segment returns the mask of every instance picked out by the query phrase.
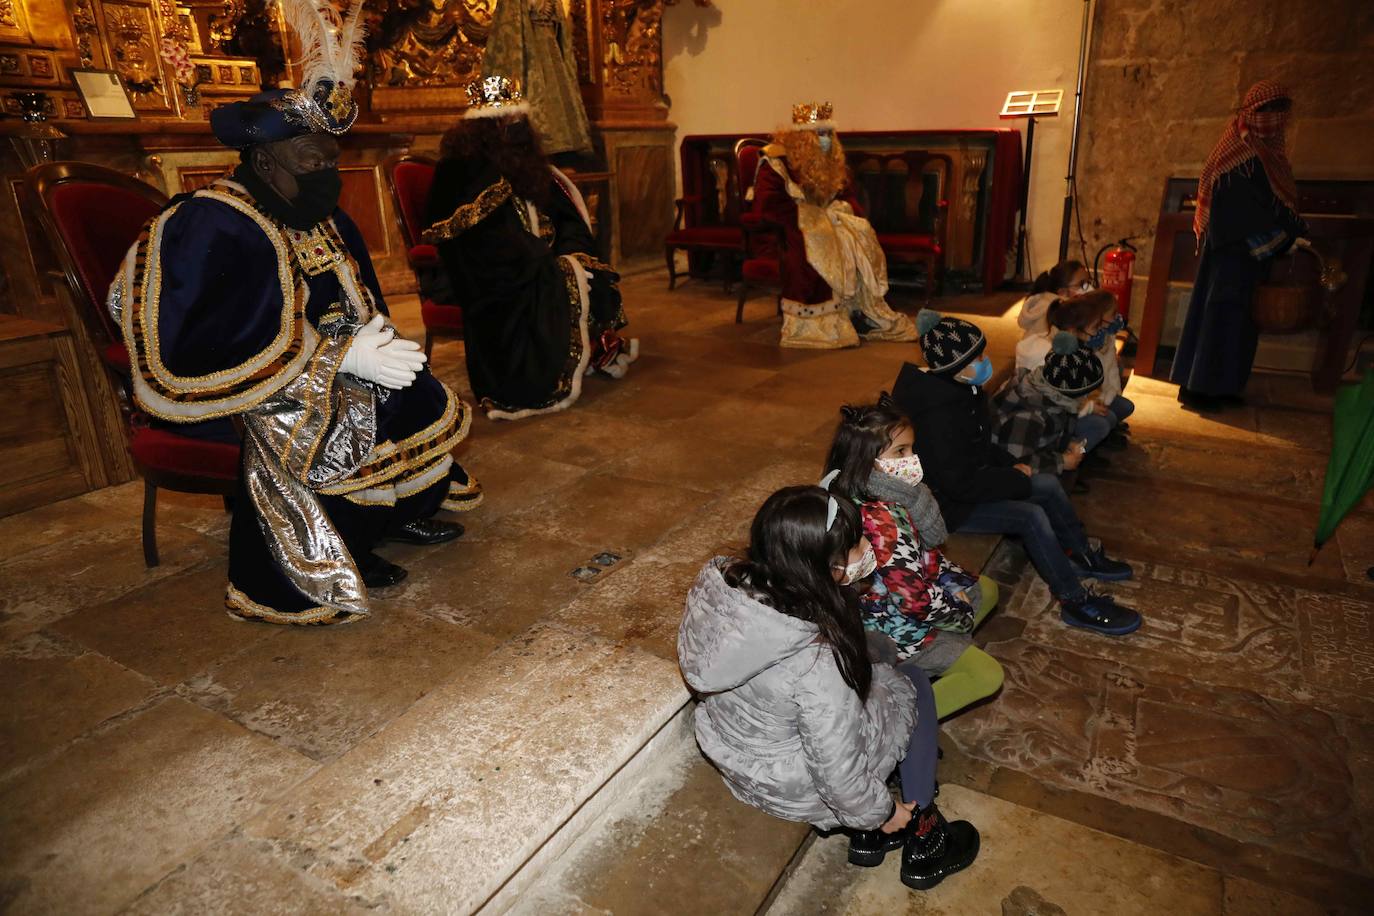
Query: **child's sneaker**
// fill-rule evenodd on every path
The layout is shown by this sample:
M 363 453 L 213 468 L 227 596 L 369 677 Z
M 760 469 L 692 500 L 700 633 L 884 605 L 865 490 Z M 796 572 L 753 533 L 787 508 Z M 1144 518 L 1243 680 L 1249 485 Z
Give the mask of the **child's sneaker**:
M 1095 631 L 1105 635 L 1120 636 L 1135 632 L 1142 625 L 1142 618 L 1135 610 L 1117 605 L 1112 597 L 1087 590 L 1083 596 L 1075 599 L 1061 599 L 1061 619 L 1068 625 Z
M 1108 558 L 1101 546 L 1094 548 L 1090 547 L 1086 553 L 1071 552 L 1069 559 L 1074 572 L 1081 578 L 1091 578 L 1103 581 L 1120 581 L 1132 578 L 1133 571 L 1129 564 Z

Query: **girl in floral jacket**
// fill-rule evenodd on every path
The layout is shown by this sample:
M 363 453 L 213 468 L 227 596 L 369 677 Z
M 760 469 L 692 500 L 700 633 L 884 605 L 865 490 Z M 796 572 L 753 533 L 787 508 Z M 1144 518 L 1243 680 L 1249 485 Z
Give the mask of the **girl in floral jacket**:
M 912 450 L 913 429 L 885 393 L 877 405 L 844 406 L 826 467 L 838 472 L 829 489 L 859 506 L 865 535 L 873 547 L 878 566 L 860 600 L 866 628 L 883 633 L 897 643 L 900 662 L 918 666 L 933 680 L 937 715 L 942 718 L 998 691 L 1004 675 L 998 662 L 973 644 L 971 634 L 997 603 L 998 591 L 992 579 L 970 574 L 948 559 L 917 521 L 932 498 L 922 479 L 920 460 Z

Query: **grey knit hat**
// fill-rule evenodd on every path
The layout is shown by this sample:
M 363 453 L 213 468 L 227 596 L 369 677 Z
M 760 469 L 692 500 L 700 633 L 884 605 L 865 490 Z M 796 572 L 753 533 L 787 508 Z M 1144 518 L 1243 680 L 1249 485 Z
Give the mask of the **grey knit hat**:
M 1077 337 L 1072 333 L 1061 331 L 1054 336 L 1052 343 L 1052 352 L 1046 356 L 1043 366 L 1043 376 L 1047 384 L 1063 394 L 1072 397 L 1080 397 L 1097 389 L 1103 384 L 1104 372 L 1100 359 L 1089 349 L 1081 346 Z
M 919 311 L 916 322 L 924 358 L 930 371 L 939 374 L 955 374 L 983 353 L 986 343 L 982 330 L 972 323 L 927 309 Z

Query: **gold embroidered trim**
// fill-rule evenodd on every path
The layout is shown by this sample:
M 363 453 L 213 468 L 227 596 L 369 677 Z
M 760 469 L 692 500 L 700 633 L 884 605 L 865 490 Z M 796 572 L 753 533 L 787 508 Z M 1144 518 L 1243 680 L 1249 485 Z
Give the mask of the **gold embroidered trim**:
M 467 436 L 471 425 L 471 411 L 447 386 L 443 386 L 447 399 L 444 411 L 434 423 L 397 444 L 388 442 L 378 445 L 374 451 L 374 458 L 346 481 L 318 490 L 326 495 L 341 495 L 358 491 L 396 478 L 406 472 L 425 465 L 453 448 Z
M 158 318 L 162 279 L 161 261 L 164 229 L 167 221 L 181 205 L 174 206 L 150 224 L 146 247 L 135 263 L 135 307 L 139 318 L 136 327 L 146 342 L 145 353 L 140 353 L 140 369 L 147 368 L 164 389 L 176 394 L 193 395 L 199 390 L 222 388 L 226 382 L 252 381 L 252 376 L 267 371 L 300 341 L 305 320 L 303 295 L 297 288 L 291 267 L 291 259 L 277 226 L 255 208 L 229 194 L 213 190 L 202 190 L 195 195 L 218 201 L 234 208 L 255 221 L 273 246 L 278 258 L 278 278 L 282 295 L 281 328 L 277 336 L 259 355 L 239 366 L 201 376 L 178 377 L 165 367 L 160 358 Z
M 353 622 L 369 615 L 335 610 L 327 607 L 315 606 L 296 613 L 280 612 L 253 601 L 231 584 L 227 588 L 225 604 L 230 616 L 246 620 L 257 619 L 276 624 L 307 626 L 338 625 Z
M 288 237 L 297 263 L 308 276 L 316 276 L 335 269 L 344 259 L 345 245 L 333 228 L 331 219 L 309 230 L 287 229 Z
M 510 199 L 512 192 L 511 186 L 505 178 L 501 178 L 478 194 L 473 201 L 458 206 L 450 217 L 433 225 L 422 233 L 422 241 L 431 244 L 436 244 L 453 238 L 485 219 L 500 206 Z

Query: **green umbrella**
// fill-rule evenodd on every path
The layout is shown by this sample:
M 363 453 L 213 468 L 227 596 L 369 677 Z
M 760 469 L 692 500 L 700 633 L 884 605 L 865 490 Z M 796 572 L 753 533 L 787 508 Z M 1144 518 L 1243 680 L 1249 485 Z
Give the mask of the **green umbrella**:
M 1310 564 L 1323 544 L 1333 535 L 1338 524 L 1374 483 L 1374 370 L 1369 370 L 1361 382 L 1342 387 L 1336 396 L 1333 419 L 1333 441 Z

